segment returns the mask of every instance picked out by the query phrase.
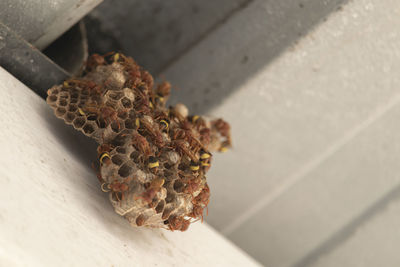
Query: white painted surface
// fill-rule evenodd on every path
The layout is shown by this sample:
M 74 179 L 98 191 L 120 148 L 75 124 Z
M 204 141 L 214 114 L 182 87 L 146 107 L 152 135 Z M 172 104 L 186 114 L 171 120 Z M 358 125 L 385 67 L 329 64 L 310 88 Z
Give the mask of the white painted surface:
M 395 252 L 384 250 L 388 245 L 372 244 L 362 245 L 372 231 L 377 231 L 384 236 L 389 234 L 383 227 L 385 222 L 373 223 L 352 240 L 348 227 L 355 229 L 372 218 L 363 215 L 400 184 L 398 164 L 400 139 L 397 139 L 400 95 L 400 2 L 395 0 L 354 0 L 339 8 L 336 1 L 260 1 L 252 3 L 211 34 L 172 66 L 165 71 L 166 78 L 178 87 L 175 100 L 188 103 L 192 111 L 225 117 L 232 125 L 234 149 L 222 157 L 217 156 L 209 175 L 212 195 L 209 222 L 257 259 L 268 266 L 307 266 L 322 257 L 318 264 L 334 264 L 337 259 L 352 266 L 362 254 L 352 254 L 350 250 L 375 251 L 364 263 L 369 267 Z M 290 36 L 304 33 L 304 24 L 309 25 L 307 34 L 298 41 Z M 343 250 L 339 250 L 345 236 L 351 240 Z M 309 21 L 320 22 L 315 30 Z M 398 247 L 400 242 L 392 238 L 392 245 Z M 397 262 L 396 254 L 388 262 Z M 384 216 L 392 220 L 393 213 Z M 326 14 L 318 18 L 317 12 Z
M 233 240 L 238 243 L 243 242 L 250 254 L 257 255 L 257 259 L 269 266 L 307 266 L 326 254 L 336 247 L 340 248 L 346 238 L 352 239 L 353 232 L 357 232 L 359 227 L 373 217 L 374 213 L 385 207 L 381 202 L 386 199 L 388 194 L 393 195 L 392 191 L 400 186 L 400 142 L 398 136 L 398 126 L 397 122 L 400 115 L 400 94 L 390 106 L 383 115 L 369 125 L 317 166 L 304 175 L 301 180 L 283 193 L 230 235 Z M 389 245 L 385 242 L 368 243 L 369 248 L 374 247 L 376 253 L 368 257 L 377 260 L 390 253 L 386 249 Z M 348 255 L 347 262 L 355 262 L 360 254 Z M 394 228 L 381 228 L 381 233 L 387 235 L 392 231 L 397 232 Z M 365 262 L 365 266 L 377 266 L 372 262 Z M 360 242 L 358 250 L 366 250 Z M 400 241 L 395 242 L 387 240 L 397 247 Z M 363 238 L 368 239 L 368 234 L 365 230 Z M 389 260 L 398 259 L 397 253 Z M 383 266 L 398 266 L 385 263 Z M 330 263 L 335 262 L 334 258 L 330 258 Z M 336 266 L 353 266 L 353 265 L 340 265 Z
M 2 189 L 0 196 L 0 266 L 257 266 L 258 264 L 205 224 L 196 223 L 185 233 L 153 229 L 137 229 L 130 227 L 126 221 L 114 212 L 107 198 L 101 191 L 94 173 L 90 168 L 90 158 L 95 155 L 95 144 L 55 117 L 46 103 L 13 77 L 0 68 L 0 119 L 2 126 L 0 133 L 0 182 Z

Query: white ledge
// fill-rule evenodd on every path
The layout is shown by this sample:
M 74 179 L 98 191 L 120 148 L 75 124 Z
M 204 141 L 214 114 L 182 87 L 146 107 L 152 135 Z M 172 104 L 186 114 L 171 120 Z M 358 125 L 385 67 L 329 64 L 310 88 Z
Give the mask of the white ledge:
M 114 212 L 105 194 L 101 192 L 95 174 L 90 168 L 90 158 L 95 156 L 95 144 L 90 140 L 55 118 L 47 104 L 25 86 L 0 67 L 0 119 L 2 128 L 0 132 L 0 183 L 3 189 L 0 198 L 0 266 L 170 266 L 257 266 L 257 263 L 205 224 L 198 223 L 192 224 L 187 232 L 174 232 L 158 229 L 134 229 L 121 217 Z

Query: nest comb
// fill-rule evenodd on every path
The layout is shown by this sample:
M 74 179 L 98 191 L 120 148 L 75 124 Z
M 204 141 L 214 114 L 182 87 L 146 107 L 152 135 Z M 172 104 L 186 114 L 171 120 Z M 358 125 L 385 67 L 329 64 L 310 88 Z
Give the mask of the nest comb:
M 99 143 L 98 152 L 100 169 L 98 175 L 101 185 L 101 189 L 109 194 L 109 198 L 116 212 L 127 219 L 134 226 L 143 226 L 185 231 L 190 223 L 203 217 L 203 210 L 208 206 L 210 193 L 206 178 L 206 173 L 210 167 L 212 155 L 210 151 L 224 151 L 231 145 L 229 124 L 221 119 L 211 120 L 198 116 L 188 116 L 188 109 L 182 104 L 167 108 L 165 104 L 170 94 L 171 85 L 166 81 L 154 87 L 153 76 L 136 64 L 134 60 L 119 53 L 110 53 L 104 56 L 96 54 L 90 56 L 84 69 L 82 77 L 72 78 L 48 90 L 47 102 L 53 109 L 56 116 Z

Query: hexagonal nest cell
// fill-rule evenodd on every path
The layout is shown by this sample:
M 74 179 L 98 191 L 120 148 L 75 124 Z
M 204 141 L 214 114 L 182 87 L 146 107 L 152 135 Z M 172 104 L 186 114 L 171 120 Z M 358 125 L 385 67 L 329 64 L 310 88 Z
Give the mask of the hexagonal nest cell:
M 212 120 L 196 115 L 189 116 L 187 108 L 182 104 L 166 108 L 166 102 L 170 94 L 171 85 L 166 81 L 154 87 L 153 76 L 136 64 L 134 60 L 119 53 L 110 53 L 103 56 L 95 54 L 88 58 L 81 77 L 68 79 L 63 84 L 54 86 L 48 90 L 47 102 L 53 109 L 56 116 L 99 143 L 98 149 L 100 189 L 109 194 L 109 198 L 116 212 L 127 219 L 134 226 L 143 226 L 185 231 L 191 223 L 203 218 L 203 211 L 209 203 L 210 192 L 206 179 L 206 174 L 211 165 L 212 151 L 224 151 L 231 146 L 230 125 L 221 119 Z

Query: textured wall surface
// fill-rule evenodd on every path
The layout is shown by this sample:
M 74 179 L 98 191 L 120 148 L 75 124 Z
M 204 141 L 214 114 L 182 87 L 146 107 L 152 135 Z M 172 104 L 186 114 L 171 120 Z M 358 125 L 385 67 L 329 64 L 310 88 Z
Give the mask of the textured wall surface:
M 400 69 L 400 2 L 393 0 L 311 1 L 253 1 L 204 39 L 165 71 L 165 75 L 177 88 L 175 101 L 187 101 L 194 112 L 225 117 L 232 125 L 234 149 L 222 158 L 217 156 L 209 177 L 212 196 L 210 207 L 209 223 L 267 266 L 374 266 L 388 258 L 386 266 L 398 265 L 400 258 L 391 248 L 398 247 L 396 217 L 398 202 L 400 140 L 398 136 Z
M 89 48 L 91 52 L 104 53 L 114 50 L 118 50 L 132 56 L 153 74 L 157 74 L 163 69 L 174 61 L 226 21 L 235 13 L 252 0 L 221 0 L 217 1 L 179 0 L 166 1 L 162 0 L 106 0 L 93 11 L 85 20 L 89 37 Z

